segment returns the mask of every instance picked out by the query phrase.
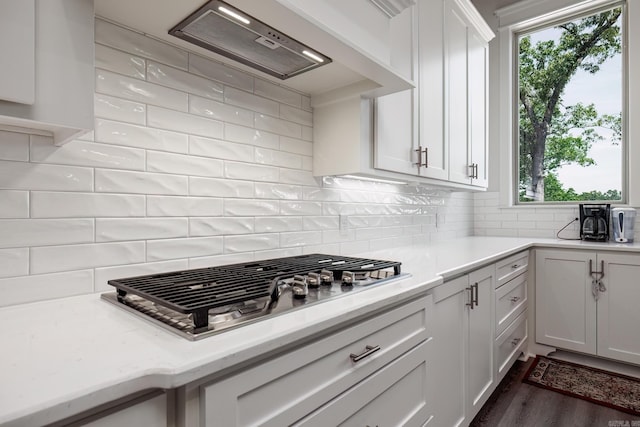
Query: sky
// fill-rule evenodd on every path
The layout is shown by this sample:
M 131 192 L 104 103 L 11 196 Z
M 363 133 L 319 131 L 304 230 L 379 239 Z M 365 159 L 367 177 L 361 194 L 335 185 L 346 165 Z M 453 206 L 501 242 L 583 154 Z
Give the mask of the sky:
M 622 63 L 621 56 L 619 55 L 603 63 L 599 72 L 595 74 L 590 74 L 580 70 L 576 73 L 567 86 L 563 95 L 563 105 L 573 105 L 580 102 L 586 105 L 594 103 L 597 111 L 601 114 L 619 114 L 622 108 Z M 557 170 L 557 174 L 565 189 L 572 188 L 579 193 L 586 191 L 597 190 L 604 192 L 610 189 L 621 190 L 622 174 L 622 152 L 621 145 L 612 143 L 608 136 L 612 133 L 604 129 L 601 134 L 608 137 L 604 140 L 593 145 L 588 155 L 595 160 L 596 165 L 585 167 L 577 165 L 566 165 Z M 532 42 L 557 37 L 558 30 L 547 30 L 532 34 Z

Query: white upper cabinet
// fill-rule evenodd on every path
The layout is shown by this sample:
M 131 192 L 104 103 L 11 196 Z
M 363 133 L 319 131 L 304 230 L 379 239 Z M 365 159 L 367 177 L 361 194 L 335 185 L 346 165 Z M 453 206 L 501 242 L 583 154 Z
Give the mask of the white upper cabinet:
M 0 32 L 4 41 L 0 43 L 0 54 L 4 58 L 0 78 L 0 129 L 29 132 L 52 136 L 55 144 L 59 145 L 92 129 L 93 125 L 94 59 L 94 16 L 92 0 L 4 0 L 0 5 Z M 17 22 L 18 29 L 14 33 L 11 29 Z

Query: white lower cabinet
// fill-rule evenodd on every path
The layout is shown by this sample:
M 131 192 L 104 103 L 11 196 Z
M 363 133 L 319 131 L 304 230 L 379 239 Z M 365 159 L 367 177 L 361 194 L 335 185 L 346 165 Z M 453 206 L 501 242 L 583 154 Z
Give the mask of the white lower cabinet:
M 178 410 L 177 425 L 206 426 L 361 425 L 423 425 L 432 417 L 431 371 L 429 355 L 432 302 L 430 296 L 423 296 L 282 354 L 260 362 L 220 379 L 204 379 L 182 389 L 184 410 Z
M 629 363 L 640 364 L 640 342 L 637 338 L 637 328 L 640 323 L 640 311 L 637 304 L 640 299 L 640 287 L 637 282 L 640 275 L 640 255 L 574 250 L 545 250 L 536 250 L 536 342 L 550 346 L 605 357 Z
M 434 303 L 434 348 L 433 352 L 434 378 L 437 388 L 435 403 L 434 426 L 452 426 L 467 425 L 486 401 L 495 387 L 494 356 L 494 304 L 495 266 L 493 264 L 447 282 L 433 290 Z

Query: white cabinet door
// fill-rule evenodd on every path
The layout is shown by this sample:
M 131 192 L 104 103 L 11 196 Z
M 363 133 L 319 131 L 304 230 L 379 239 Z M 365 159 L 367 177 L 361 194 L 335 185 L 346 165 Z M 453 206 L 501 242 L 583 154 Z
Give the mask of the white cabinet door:
M 640 364 L 640 341 L 638 337 L 638 327 L 640 323 L 640 310 L 638 306 L 640 299 L 640 285 L 638 281 L 640 274 L 640 256 L 636 255 L 602 254 L 598 252 L 598 270 L 604 260 L 604 276 L 602 280 L 607 290 L 601 293 L 597 305 L 597 327 L 598 355 L 636 364 Z
M 596 305 L 592 293 L 592 279 L 589 269 L 591 261 L 592 268 L 596 268 L 596 260 L 595 253 L 582 251 L 536 250 L 536 341 L 543 344 L 591 354 L 596 354 Z
M 469 113 L 469 148 L 471 156 L 470 163 L 472 171 L 472 185 L 487 187 L 488 183 L 488 170 L 487 166 L 488 154 L 488 128 L 487 124 L 488 98 L 488 45 L 478 32 L 471 27 L 468 31 L 468 91 Z
M 35 96 L 35 0 L 3 0 L 0 4 L 0 55 L 2 59 L 2 65 L 0 69 L 0 99 L 23 104 L 33 104 Z

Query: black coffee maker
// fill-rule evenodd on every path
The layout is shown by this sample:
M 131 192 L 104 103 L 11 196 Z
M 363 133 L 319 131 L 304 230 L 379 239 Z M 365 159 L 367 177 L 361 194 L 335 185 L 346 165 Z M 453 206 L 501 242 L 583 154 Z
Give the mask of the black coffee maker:
M 580 237 L 582 240 L 601 241 L 607 241 L 609 237 L 610 204 L 579 204 L 580 222 Z

